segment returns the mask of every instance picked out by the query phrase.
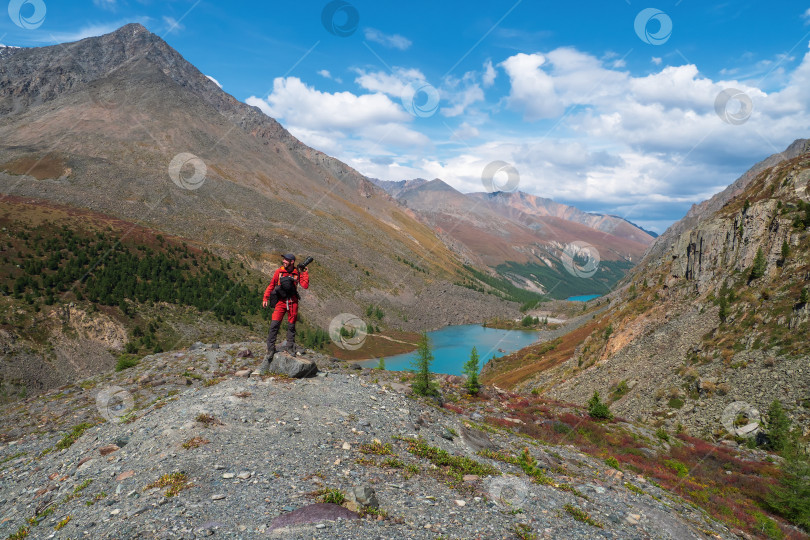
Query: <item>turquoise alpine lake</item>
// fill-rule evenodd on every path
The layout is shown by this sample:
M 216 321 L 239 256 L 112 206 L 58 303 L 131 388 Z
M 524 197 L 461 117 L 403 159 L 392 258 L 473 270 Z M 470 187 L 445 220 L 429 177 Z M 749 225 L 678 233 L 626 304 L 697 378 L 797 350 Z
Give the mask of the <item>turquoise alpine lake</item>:
M 501 357 L 509 353 L 514 352 L 533 343 L 537 340 L 538 331 L 507 330 L 488 328 L 478 325 L 461 325 L 447 327 L 428 333 L 434 359 L 431 365 L 431 372 L 454 375 L 462 375 L 463 365 L 469 360 L 472 347 L 476 347 L 480 359 L 479 366 L 481 367 L 494 356 Z M 412 362 L 417 356 L 416 350 L 413 352 L 384 358 L 386 370 L 401 371 L 413 369 Z M 358 362 L 362 367 L 376 367 L 379 363 L 379 359 Z
M 589 295 L 573 296 L 566 299 L 567 301 L 571 301 L 586 302 L 596 298 L 598 298 L 602 295 L 596 294 L 593 294 Z

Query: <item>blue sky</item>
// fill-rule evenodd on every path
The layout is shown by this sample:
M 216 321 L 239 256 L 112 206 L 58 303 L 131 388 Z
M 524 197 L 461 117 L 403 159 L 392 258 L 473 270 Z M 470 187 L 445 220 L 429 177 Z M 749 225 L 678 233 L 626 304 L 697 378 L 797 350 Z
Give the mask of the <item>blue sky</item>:
M 483 170 L 494 160 L 513 166 L 520 176 L 517 189 L 593 211 L 619 215 L 660 233 L 691 206 L 725 187 L 758 160 L 783 149 L 796 138 L 808 137 L 810 122 L 810 3 L 746 1 L 709 3 L 690 0 L 640 3 L 636 0 L 568 3 L 529 0 L 498 2 L 416 1 L 401 3 L 358 0 L 283 2 L 247 2 L 106 0 L 59 2 L 52 0 L 12 0 L 0 24 L 0 44 L 20 46 L 45 46 L 105 33 L 129 22 L 139 22 L 160 36 L 236 98 L 263 109 L 308 144 L 342 160 L 367 175 L 388 180 L 440 177 L 463 192 L 484 191 Z M 507 185 L 506 171 L 495 175 L 494 185 Z

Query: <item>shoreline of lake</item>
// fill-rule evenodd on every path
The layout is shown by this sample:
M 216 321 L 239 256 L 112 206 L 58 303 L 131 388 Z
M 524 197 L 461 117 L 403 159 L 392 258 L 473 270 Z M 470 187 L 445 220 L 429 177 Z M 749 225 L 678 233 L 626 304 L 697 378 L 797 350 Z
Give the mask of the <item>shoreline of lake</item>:
M 431 343 L 431 351 L 434 357 L 430 372 L 453 375 L 460 375 L 464 364 L 469 358 L 474 345 L 479 355 L 479 366 L 483 367 L 492 357 L 498 357 L 515 352 L 537 341 L 538 330 L 507 330 L 487 328 L 479 324 L 449 326 L 428 333 Z M 416 357 L 415 350 L 390 357 L 384 357 L 387 371 L 405 371 L 412 368 L 411 363 Z M 379 364 L 379 356 L 365 360 L 355 360 L 363 367 L 373 368 Z

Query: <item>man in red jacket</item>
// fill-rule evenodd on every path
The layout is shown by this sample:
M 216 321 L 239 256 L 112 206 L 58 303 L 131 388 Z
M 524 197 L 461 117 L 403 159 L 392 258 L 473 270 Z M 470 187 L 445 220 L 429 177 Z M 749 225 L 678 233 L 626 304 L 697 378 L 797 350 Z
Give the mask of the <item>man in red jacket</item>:
M 297 289 L 298 285 L 307 290 L 309 284 L 309 277 L 307 268 L 302 271 L 294 267 L 295 255 L 291 253 L 283 254 L 282 266 L 275 271 L 272 279 L 263 296 L 263 308 L 269 307 L 273 309 L 272 318 L 267 343 L 267 354 L 259 369 L 259 373 L 266 373 L 276 351 L 275 343 L 285 312 L 287 315 L 287 323 L 286 348 L 290 353 L 295 354 L 295 325 L 297 318 L 299 297 Z M 271 306 L 272 301 L 276 303 Z

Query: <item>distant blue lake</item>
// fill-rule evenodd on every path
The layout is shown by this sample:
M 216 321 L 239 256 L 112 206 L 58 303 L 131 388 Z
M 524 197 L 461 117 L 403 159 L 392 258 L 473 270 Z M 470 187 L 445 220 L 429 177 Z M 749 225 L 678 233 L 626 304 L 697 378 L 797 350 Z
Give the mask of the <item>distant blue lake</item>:
M 431 348 L 434 359 L 430 370 L 435 373 L 461 375 L 463 364 L 469 360 L 471 350 L 474 345 L 479 355 L 481 367 L 494 356 L 502 357 L 508 353 L 514 352 L 535 342 L 537 338 L 537 331 L 504 330 L 488 328 L 478 325 L 461 325 L 448 327 L 428 333 L 431 343 Z M 413 352 L 384 358 L 386 370 L 404 371 L 412 368 L 411 362 L 418 356 Z M 358 363 L 364 367 L 376 367 L 380 360 L 369 360 Z M 498 352 L 499 348 L 507 352 Z
M 586 302 L 593 299 L 598 298 L 602 295 L 596 294 L 593 294 L 589 295 L 573 296 L 566 299 L 569 301 L 571 301 Z

